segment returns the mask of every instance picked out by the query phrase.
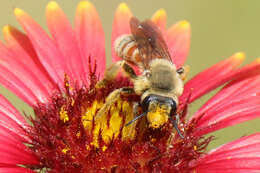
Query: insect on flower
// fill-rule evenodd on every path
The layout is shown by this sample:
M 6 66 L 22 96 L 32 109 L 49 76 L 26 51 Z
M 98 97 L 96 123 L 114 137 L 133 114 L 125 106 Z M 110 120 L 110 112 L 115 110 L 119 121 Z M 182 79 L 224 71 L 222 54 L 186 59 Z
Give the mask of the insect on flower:
M 121 68 L 133 82 L 134 86 L 133 88 L 127 87 L 114 90 L 108 97 L 105 103 L 96 116 L 99 117 L 105 114 L 115 102 L 119 99 L 121 94 L 128 94 L 135 93 L 141 96 L 141 102 L 140 104 L 143 110 L 142 114 L 138 115 L 132 120 L 126 124 L 126 127 L 147 114 L 147 119 L 151 128 L 158 128 L 165 124 L 169 118 L 180 136 L 180 137 L 184 138 L 179 129 L 177 122 L 179 118 L 178 114 L 176 113 L 178 104 L 178 98 L 183 92 L 184 81 L 187 71 L 184 67 L 177 69 L 171 58 L 168 48 L 159 29 L 152 21 L 148 20 L 141 22 L 133 16 L 130 21 L 131 34 L 121 36 L 116 40 L 114 45 L 117 55 L 123 59 L 113 64 L 106 72 L 103 80 L 98 83 L 96 87 L 101 87 L 106 82 L 114 79 Z M 137 66 L 140 70 L 141 74 L 137 75 L 131 65 Z M 134 112 L 137 112 L 138 106 L 135 105 Z M 175 119 L 171 118 L 175 115 Z
M 187 70 L 184 65 L 189 51 L 191 33 L 189 21 L 181 21 L 167 28 L 166 23 L 166 12 L 162 9 L 158 10 L 149 21 L 139 22 L 133 15 L 125 3 L 121 3 L 116 11 L 112 28 L 112 60 L 114 64 L 106 70 L 105 39 L 101 21 L 94 6 L 89 1 L 80 1 L 75 14 L 75 26 L 73 27 L 63 11 L 55 1 L 50 1 L 46 8 L 46 20 L 50 34 L 46 33 L 37 22 L 24 11 L 18 8 L 14 9 L 14 13 L 25 32 L 8 25 L 3 27 L 3 33 L 6 43 L 0 42 L 0 84 L 13 92 L 34 109 L 34 114 L 25 118 L 4 96 L 0 95 L 0 172 L 33 173 L 41 172 L 52 173 L 98 173 L 102 172 L 111 173 L 123 172 L 130 173 L 156 173 L 160 172 L 179 173 L 185 173 L 260 172 L 260 133 L 256 133 L 225 144 L 209 152 L 208 146 L 214 138 L 210 133 L 233 125 L 260 117 L 260 57 L 250 64 L 238 68 L 245 57 L 244 53 L 239 52 L 199 73 L 183 85 Z M 189 105 L 214 89 L 222 87 L 215 96 L 210 99 L 195 113 L 191 114 L 189 110 Z M 117 77 L 120 70 L 126 73 L 127 78 L 123 77 Z M 182 135 L 186 137 L 181 139 Z

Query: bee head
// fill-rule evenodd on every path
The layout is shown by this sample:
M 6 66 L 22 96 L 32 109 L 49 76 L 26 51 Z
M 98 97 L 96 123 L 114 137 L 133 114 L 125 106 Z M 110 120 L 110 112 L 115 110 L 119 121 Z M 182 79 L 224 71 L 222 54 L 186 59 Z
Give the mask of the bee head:
M 143 111 L 147 113 L 147 119 L 151 128 L 158 128 L 168 122 L 168 119 L 170 119 L 173 125 L 177 131 L 181 138 L 183 138 L 183 136 L 180 131 L 177 124 L 176 120 L 173 119 L 171 115 L 178 116 L 176 113 L 177 108 L 177 104 L 175 100 L 169 97 L 167 97 L 156 95 L 151 94 L 144 98 L 144 99 L 141 104 L 143 109 Z
M 175 101 L 171 98 L 152 94 L 150 95 L 149 95 L 145 98 L 144 99 L 141 104 L 144 112 L 147 112 L 147 119 L 149 123 L 149 126 L 153 128 L 158 128 L 165 124 L 168 120 L 170 115 L 175 114 L 177 105 Z
M 177 123 L 177 121 L 172 118 L 172 114 L 173 115 L 177 117 L 179 116 L 176 113 L 177 107 L 177 103 L 171 98 L 152 94 L 147 96 L 146 96 L 141 103 L 142 108 L 144 112 L 140 115 L 136 117 L 125 125 L 126 126 L 130 125 L 131 124 L 142 117 L 146 115 L 150 127 L 155 129 L 160 127 L 166 123 L 167 123 L 168 119 L 170 119 L 177 132 L 181 138 L 184 138 L 179 129 Z

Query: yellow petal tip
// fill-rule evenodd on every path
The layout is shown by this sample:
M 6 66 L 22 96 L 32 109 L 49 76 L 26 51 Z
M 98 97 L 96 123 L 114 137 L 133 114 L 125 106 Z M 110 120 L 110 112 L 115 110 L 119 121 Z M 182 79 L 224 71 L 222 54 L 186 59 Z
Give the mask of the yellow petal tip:
M 129 9 L 126 3 L 120 3 L 119 7 L 118 8 L 119 11 L 128 12 L 129 10 Z
M 190 27 L 190 23 L 188 21 L 184 20 L 183 21 L 179 21 L 178 24 L 178 26 L 184 29 L 189 29 Z
M 243 52 L 239 52 L 234 54 L 234 58 L 240 61 L 243 61 L 245 58 L 245 53 Z
M 5 25 L 2 30 L 4 34 L 5 34 L 9 33 L 11 28 L 10 27 L 9 25 Z
M 258 63 L 260 63 L 260 57 L 256 58 L 255 62 Z
M 19 8 L 15 8 L 14 10 L 14 14 L 17 16 L 20 16 L 24 14 L 24 11 L 23 10 Z
M 81 1 L 78 6 L 78 8 L 83 9 L 88 9 L 93 7 L 93 5 L 88 1 Z
M 166 10 L 162 8 L 160 9 L 155 12 L 155 13 L 152 18 L 156 18 L 165 17 L 166 15 Z
M 50 1 L 47 6 L 47 9 L 51 10 L 55 10 L 55 9 L 59 8 L 59 7 L 58 3 L 54 1 Z

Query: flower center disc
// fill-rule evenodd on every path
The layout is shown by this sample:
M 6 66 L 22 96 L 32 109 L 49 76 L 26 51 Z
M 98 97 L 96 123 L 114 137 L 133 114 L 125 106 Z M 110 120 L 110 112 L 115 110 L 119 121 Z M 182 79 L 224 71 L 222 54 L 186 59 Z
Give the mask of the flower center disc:
M 134 172 L 138 171 L 145 172 L 152 172 L 162 170 L 176 170 L 181 169 L 185 166 L 192 160 L 198 157 L 200 149 L 198 144 L 199 138 L 190 139 L 188 143 L 186 138 L 182 140 L 176 135 L 172 125 L 168 123 L 160 128 L 156 129 L 149 128 L 146 116 L 128 126 L 124 126 L 135 117 L 133 109 L 133 104 L 141 99 L 137 95 L 123 96 L 117 100 L 105 114 L 99 117 L 95 117 L 97 113 L 104 104 L 107 96 L 115 89 L 130 85 L 126 79 L 118 79 L 118 81 L 111 82 L 103 88 L 97 89 L 92 92 L 93 87 L 88 88 L 74 89 L 70 88 L 68 82 L 65 82 L 66 94 L 59 93 L 54 95 L 50 104 L 40 104 L 34 108 L 36 117 L 31 119 L 32 125 L 27 132 L 32 141 L 30 148 L 39 159 L 41 165 L 29 165 L 27 166 L 36 169 L 44 169 L 52 171 L 65 172 L 97 172 L 102 170 L 106 172 L 114 172 L 121 171 Z M 93 80 L 90 86 L 94 86 L 96 80 Z M 140 107 L 139 113 L 143 112 Z M 167 163 L 166 165 L 162 166 L 163 163 Z

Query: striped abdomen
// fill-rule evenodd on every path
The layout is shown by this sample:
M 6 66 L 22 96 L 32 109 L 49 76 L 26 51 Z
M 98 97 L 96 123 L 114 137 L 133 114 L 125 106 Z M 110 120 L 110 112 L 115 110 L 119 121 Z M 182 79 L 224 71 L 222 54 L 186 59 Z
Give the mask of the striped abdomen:
M 142 58 L 141 57 L 135 40 L 132 35 L 123 35 L 116 39 L 114 46 L 116 54 L 123 59 L 128 62 L 134 64 L 138 66 L 140 66 L 142 62 Z

